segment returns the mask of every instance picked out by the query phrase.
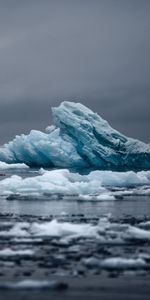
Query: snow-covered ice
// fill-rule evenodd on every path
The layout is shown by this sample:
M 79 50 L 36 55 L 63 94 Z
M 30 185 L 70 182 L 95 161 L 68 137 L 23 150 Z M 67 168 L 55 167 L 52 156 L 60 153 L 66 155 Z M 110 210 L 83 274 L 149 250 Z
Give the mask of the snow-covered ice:
M 14 140 L 0 148 L 0 161 L 3 161 L 7 163 L 24 163 L 31 166 L 55 167 L 78 168 L 82 168 L 93 167 L 97 169 L 122 170 L 143 169 L 150 169 L 150 145 L 127 137 L 112 128 L 106 121 L 86 107 L 79 103 L 68 102 L 64 101 L 58 108 L 52 108 L 54 126 L 49 126 L 45 133 L 40 131 L 32 130 L 29 135 L 16 136 Z

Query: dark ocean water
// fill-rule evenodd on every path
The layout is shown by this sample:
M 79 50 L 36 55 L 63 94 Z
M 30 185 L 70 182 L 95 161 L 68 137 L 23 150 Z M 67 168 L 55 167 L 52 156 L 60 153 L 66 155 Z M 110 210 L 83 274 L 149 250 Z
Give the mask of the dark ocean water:
M 73 214 L 79 215 L 82 214 L 86 217 L 93 216 L 99 217 L 105 214 L 109 214 L 115 218 L 122 218 L 126 216 L 138 218 L 150 218 L 150 196 L 128 196 L 123 199 L 117 200 L 110 200 L 98 201 L 90 200 L 92 201 L 87 200 L 81 201 L 83 200 L 73 200 L 68 198 L 67 200 L 62 199 L 58 200 L 54 200 L 42 198 L 38 199 L 29 198 L 29 197 L 24 200 L 23 198 L 17 199 L 13 198 L 13 200 L 7 200 L 0 197 L 0 212 L 3 214 L 34 215 L 32 216 L 47 216 L 51 215 L 52 216 L 60 215 L 64 212 L 70 216 Z

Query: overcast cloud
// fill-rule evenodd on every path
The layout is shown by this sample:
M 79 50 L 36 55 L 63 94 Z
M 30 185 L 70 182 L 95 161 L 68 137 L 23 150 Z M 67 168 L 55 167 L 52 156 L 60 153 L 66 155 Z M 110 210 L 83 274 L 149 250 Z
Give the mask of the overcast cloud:
M 118 129 L 129 135 L 146 141 L 150 140 L 149 130 L 150 126 L 150 119 L 149 115 L 150 105 L 150 0 L 89 0 L 25 0 L 0 0 L 0 144 L 12 138 L 16 133 L 27 132 L 32 128 L 42 129 L 51 121 L 50 112 L 50 107 L 59 103 L 63 100 L 80 101 L 99 113 Z

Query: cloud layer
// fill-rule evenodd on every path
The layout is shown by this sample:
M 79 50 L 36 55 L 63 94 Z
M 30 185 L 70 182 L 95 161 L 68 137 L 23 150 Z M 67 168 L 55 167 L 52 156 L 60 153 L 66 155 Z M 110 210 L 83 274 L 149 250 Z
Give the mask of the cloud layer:
M 150 108 L 150 41 L 149 37 L 150 27 L 149 11 L 150 7 L 150 0 L 129 0 L 125 1 L 115 0 L 90 1 L 86 0 L 65 0 L 37 1 L 1 0 L 0 5 L 0 122 L 1 127 L 0 132 L 1 141 L 5 140 L 20 128 L 25 131 L 32 125 L 41 128 L 48 122 L 48 110 L 50 105 L 58 103 L 64 99 L 81 101 L 100 113 L 116 126 L 130 134 L 147 140 L 149 136 L 145 134 L 145 128 L 150 125 L 148 112 Z M 10 133 L 9 124 L 14 126 L 14 131 Z M 131 122 L 131 129 L 126 129 Z M 141 128 L 141 132 L 135 128 Z

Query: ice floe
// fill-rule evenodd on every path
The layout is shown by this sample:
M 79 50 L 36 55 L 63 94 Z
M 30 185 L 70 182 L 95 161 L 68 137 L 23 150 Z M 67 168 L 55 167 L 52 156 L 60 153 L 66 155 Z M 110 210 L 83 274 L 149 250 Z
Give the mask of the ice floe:
M 32 256 L 34 253 L 34 251 L 30 249 L 14 250 L 9 248 L 5 248 L 5 249 L 0 250 L 0 257 L 3 256 L 3 257 L 7 256 L 5 257 L 10 256 L 8 257 L 13 256 Z
M 54 219 L 52 221 L 36 222 L 29 223 L 19 222 L 11 226 L 11 228 L 7 230 L 0 230 L 0 236 L 19 238 L 23 238 L 28 240 L 30 238 L 35 237 L 33 238 L 50 237 L 50 238 L 57 237 L 62 239 L 71 238 L 89 238 L 94 240 L 98 240 L 99 243 L 103 243 L 114 244 L 123 243 L 143 242 L 150 242 L 150 230 L 140 228 L 142 223 L 135 226 L 128 224 L 122 223 L 124 224 L 109 221 L 109 217 L 103 217 L 99 220 L 98 224 L 94 225 L 90 223 L 85 224 L 79 223 L 64 222 Z
M 150 171 L 133 172 L 133 171 L 124 172 L 104 171 L 93 171 L 86 175 L 81 175 L 78 173 L 73 173 L 66 169 L 59 169 L 55 170 L 47 171 L 41 170 L 40 175 L 32 177 L 22 178 L 21 176 L 15 175 L 0 181 L 0 194 L 4 196 L 13 195 L 13 194 L 18 195 L 40 196 L 45 195 L 72 195 L 78 196 L 80 200 L 87 199 L 92 199 L 93 196 L 98 200 L 114 200 L 117 195 L 133 194 L 133 192 L 137 193 L 136 188 L 141 187 L 138 191 L 139 194 L 145 194 L 145 189 L 143 189 L 143 185 L 150 186 Z M 120 188 L 134 188 L 133 191 L 120 190 Z M 111 191 L 115 188 L 119 188 L 119 191 Z
M 36 219 L 32 218 L 25 222 L 21 220 L 13 224 L 10 219 L 10 224 L 1 228 L 0 235 L 1 244 L 0 255 L 0 267 L 14 268 L 18 260 L 25 266 L 27 261 L 34 262 L 33 266 L 37 269 L 37 264 L 41 264 L 42 268 L 48 268 L 52 274 L 68 274 L 77 274 L 83 271 L 86 274 L 94 274 L 103 270 L 110 272 L 116 271 L 118 273 L 128 270 L 132 270 L 135 272 L 142 271 L 149 272 L 150 268 L 150 252 L 149 248 L 150 242 L 150 229 L 148 226 L 149 219 L 146 222 L 135 220 L 134 226 L 131 224 L 133 220 L 120 219 L 122 221 L 113 220 L 110 215 L 105 215 L 95 221 L 95 219 L 77 220 L 68 221 L 63 213 L 62 219 L 53 219 L 49 220 L 41 218 Z M 0 284 L 0 288 L 32 288 L 36 287 L 36 282 L 20 281 L 12 284 L 7 282 Z M 42 283 L 38 288 L 47 287 L 50 285 Z M 29 273 L 32 271 L 29 266 Z M 11 243 L 11 247 L 7 246 Z
M 11 169 L 15 170 L 13 169 L 19 169 L 19 170 L 23 169 L 27 169 L 30 167 L 28 166 L 27 165 L 23 163 L 19 163 L 13 164 L 7 163 L 0 161 L 0 170 L 5 170 L 9 169 L 7 170 Z
M 44 289 L 61 290 L 65 289 L 69 286 L 66 283 L 60 282 L 56 280 L 41 280 L 29 279 L 27 280 L 21 280 L 17 282 L 13 282 L 9 281 L 3 282 L 0 283 L 0 289 L 35 289 Z
M 146 266 L 146 263 L 144 259 L 140 258 L 132 258 L 114 257 L 108 258 L 101 260 L 98 259 L 93 257 L 91 257 L 84 260 L 84 264 L 89 267 L 95 267 L 110 270 L 114 270 L 112 269 L 118 270 L 133 269 L 137 269 L 142 268 Z

